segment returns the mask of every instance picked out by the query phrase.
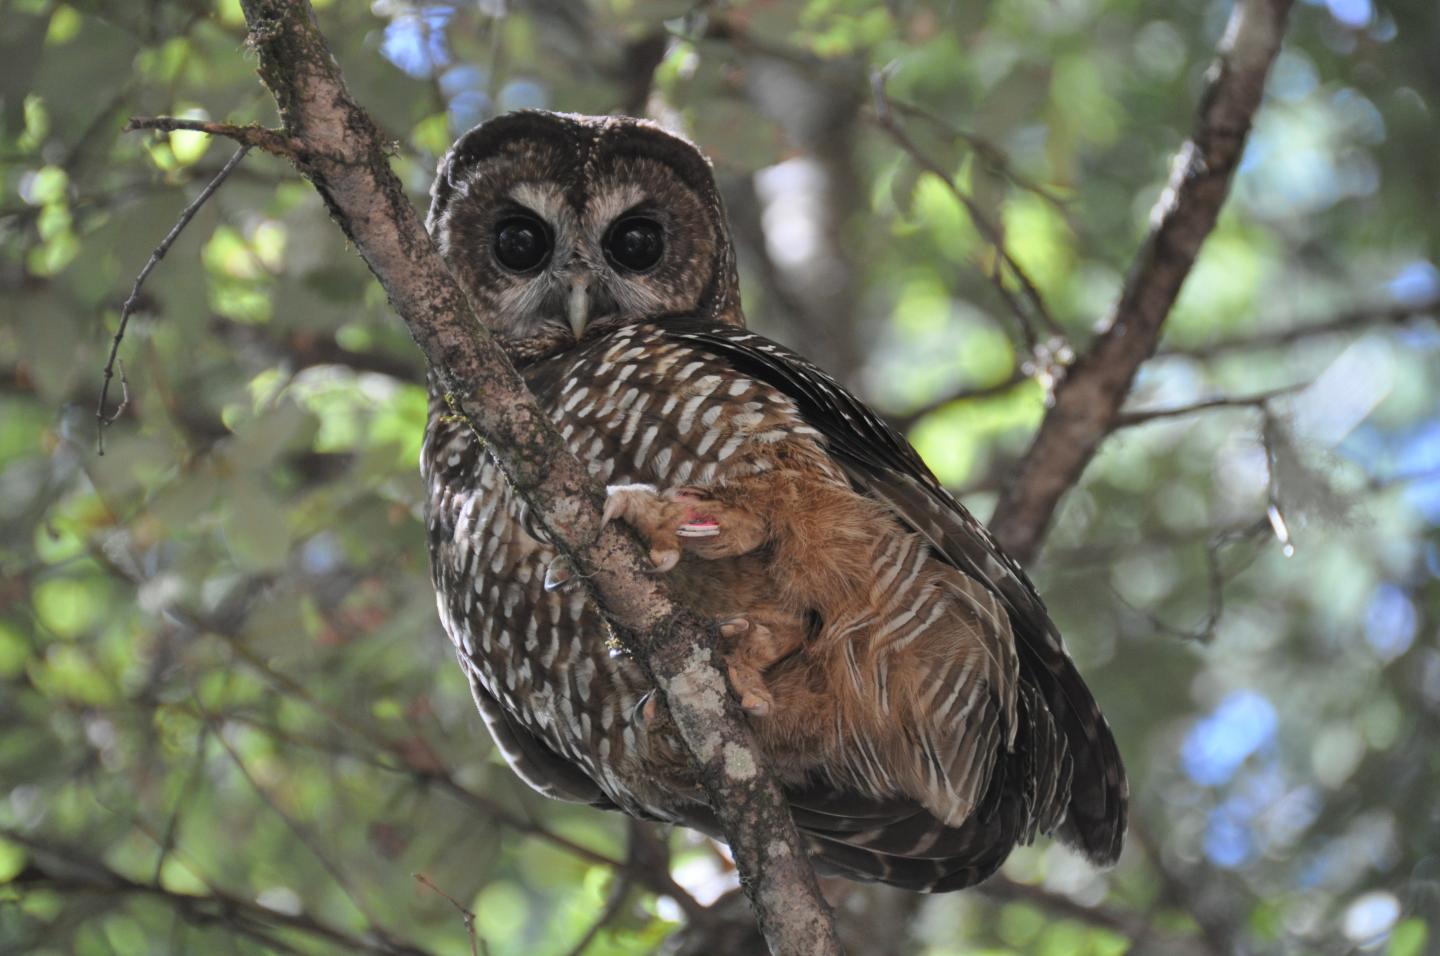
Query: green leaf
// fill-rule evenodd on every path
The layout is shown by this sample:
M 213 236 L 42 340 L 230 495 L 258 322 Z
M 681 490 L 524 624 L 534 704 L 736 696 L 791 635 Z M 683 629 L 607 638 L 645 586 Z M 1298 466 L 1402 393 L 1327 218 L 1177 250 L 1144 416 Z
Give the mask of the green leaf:
M 27 859 L 26 851 L 19 845 L 0 837 L 0 883 L 7 883 L 23 870 Z
M 55 577 L 41 582 L 34 587 L 32 594 L 36 616 L 44 628 L 62 638 L 74 639 L 87 632 L 101 614 L 100 600 L 95 581 L 64 577 Z
M 1390 940 L 1386 950 L 1386 956 L 1421 956 L 1425 949 L 1429 934 L 1428 924 L 1420 918 L 1412 917 L 1403 920 L 1395 926 L 1390 935 Z

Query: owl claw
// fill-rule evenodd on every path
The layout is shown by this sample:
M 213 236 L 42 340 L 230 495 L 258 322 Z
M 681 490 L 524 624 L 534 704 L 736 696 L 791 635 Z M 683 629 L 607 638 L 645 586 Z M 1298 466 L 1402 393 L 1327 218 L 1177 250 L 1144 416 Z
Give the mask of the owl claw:
M 543 584 L 545 591 L 550 592 L 564 589 L 574 581 L 574 570 L 569 559 L 562 556 L 554 559 L 546 569 Z

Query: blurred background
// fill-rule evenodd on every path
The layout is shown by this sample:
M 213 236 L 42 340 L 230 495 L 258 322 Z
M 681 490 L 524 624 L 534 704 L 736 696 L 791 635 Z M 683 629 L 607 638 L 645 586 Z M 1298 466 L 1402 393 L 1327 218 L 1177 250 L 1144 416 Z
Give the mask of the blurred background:
M 45 954 L 412 952 L 522 954 L 756 953 L 726 856 L 711 842 L 534 796 L 495 753 L 439 629 L 426 567 L 417 458 L 426 403 L 420 355 L 309 186 L 278 160 L 252 153 L 196 217 L 148 281 L 121 353 L 128 400 L 98 457 L 95 407 L 120 304 L 151 251 L 235 147 L 194 134 L 122 134 L 127 116 L 160 114 L 274 124 L 235 0 L 9 0 L 0 23 L 0 951 Z M 855 886 L 831 886 L 852 953 L 965 954 L 1440 953 L 1440 157 L 1440 7 L 1428 0 L 1298 2 L 1232 195 L 1117 429 L 1066 501 L 1032 571 L 1119 738 L 1132 775 L 1133 830 L 1120 866 L 1102 873 L 1048 840 L 1016 852 L 998 877 L 971 892 L 929 899 Z M 355 94 L 396 142 L 393 164 L 422 206 L 437 160 L 458 132 L 516 107 L 644 114 L 687 133 L 715 160 L 740 248 L 747 310 L 755 327 L 816 359 L 902 427 L 936 471 L 983 518 L 1045 411 L 1048 389 L 1115 300 L 1175 152 L 1185 137 L 1231 3 L 1146 0 L 997 0 L 987 3 L 824 0 L 459 0 L 447 3 L 330 0 L 317 13 Z M 1034 283 L 1027 295 L 1006 256 Z

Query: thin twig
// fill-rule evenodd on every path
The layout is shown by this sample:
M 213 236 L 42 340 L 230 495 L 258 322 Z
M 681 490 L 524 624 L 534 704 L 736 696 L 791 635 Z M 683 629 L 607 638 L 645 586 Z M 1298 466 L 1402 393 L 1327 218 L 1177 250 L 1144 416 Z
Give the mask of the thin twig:
M 567 952 L 566 956 L 582 956 L 603 929 L 613 921 L 620 913 L 632 887 L 628 875 L 623 872 L 616 872 L 615 883 L 611 889 L 602 912 L 591 924 L 583 936 Z
M 282 930 L 303 933 L 355 953 L 372 953 L 381 956 L 427 956 L 427 952 L 412 944 L 354 936 L 304 912 L 293 914 L 268 908 L 247 898 L 216 889 L 204 894 L 178 893 L 156 884 L 138 882 L 112 869 L 101 860 L 9 827 L 0 826 L 0 838 L 18 844 L 30 852 L 26 868 L 7 885 L 22 893 L 29 889 L 100 896 L 132 896 L 162 900 L 186 920 L 198 926 L 220 923 L 279 951 L 284 949 L 267 930 Z
M 1142 618 L 1151 629 L 1184 641 L 1204 645 L 1213 641 L 1224 613 L 1225 603 L 1224 590 L 1230 579 L 1236 576 L 1244 568 L 1232 569 L 1227 575 L 1222 564 L 1221 552 L 1228 546 L 1253 540 L 1271 530 L 1268 521 L 1262 518 L 1244 525 L 1220 530 L 1211 536 L 1206 546 L 1205 557 L 1207 573 L 1207 609 L 1205 617 L 1198 627 L 1189 628 L 1170 623 L 1151 611 L 1134 604 L 1112 585 L 1109 589 L 1112 596 L 1121 606 Z
M 219 638 L 239 660 L 246 664 L 278 692 L 298 700 L 339 729 L 370 746 L 376 758 L 351 749 L 340 751 L 346 756 L 363 761 L 384 770 L 405 775 L 421 784 L 435 787 L 457 801 L 526 836 L 542 840 L 590 864 L 622 872 L 654 893 L 672 898 L 690 920 L 702 919 L 706 908 L 674 880 L 667 867 L 646 867 L 630 860 L 620 860 L 569 839 L 536 821 L 513 812 L 489 797 L 466 788 L 456 780 L 450 769 L 437 762 L 418 768 L 403 743 L 320 701 L 304 684 L 274 668 L 245 645 L 237 622 L 231 622 L 178 604 L 168 607 L 165 614 L 193 632 Z M 210 713 L 197 703 L 193 704 L 193 714 L 209 727 L 216 720 L 237 720 L 275 738 L 322 750 L 320 743 L 282 733 L 249 717 Z M 119 563 L 111 552 L 95 546 L 86 552 L 101 568 L 139 588 L 148 580 Z M 254 580 L 242 588 L 246 593 L 263 595 L 263 581 Z
M 1069 200 L 1035 180 L 1015 171 L 1009 157 L 1004 150 L 989 140 L 972 132 L 959 128 L 932 112 L 918 105 L 888 96 L 887 103 L 896 112 L 925 121 L 950 136 L 963 142 L 1016 186 L 1043 199 L 1070 221 Z
M 213 735 L 230 757 L 239 772 L 264 803 L 280 818 L 330 875 L 337 885 L 364 919 L 372 932 L 385 936 L 382 925 L 338 865 L 334 863 L 308 830 L 286 812 L 269 792 L 251 773 L 239 754 L 225 737 L 223 732 L 216 724 L 216 718 L 205 709 L 197 698 L 194 705 L 205 713 L 205 718 L 212 728 Z
M 1403 327 L 1425 319 L 1433 319 L 1440 314 L 1440 296 L 1434 296 L 1414 303 L 1395 302 L 1353 308 L 1322 320 L 1302 323 L 1241 338 L 1225 339 L 1201 345 L 1168 347 L 1160 350 L 1159 355 L 1199 359 L 1207 359 L 1238 352 L 1284 347 L 1314 338 L 1367 331 L 1383 327 Z
M 476 914 L 432 881 L 423 872 L 416 872 L 411 874 L 415 880 L 450 903 L 461 915 L 468 937 L 472 956 L 489 956 L 490 952 L 488 942 L 478 932 L 476 925 Z
M 991 245 L 1000 261 L 993 273 L 992 278 L 1023 327 L 1028 341 L 1041 339 L 1033 329 L 1033 321 L 1038 320 L 1049 337 L 1063 338 L 1063 331 L 1050 313 L 1036 284 L 1009 252 L 1000 227 L 992 222 L 971 196 L 961 189 L 947 170 L 921 150 L 891 109 L 886 89 L 887 73 L 881 69 L 872 75 L 872 85 L 876 124 L 904 150 L 918 166 L 936 176 L 964 207 L 978 230 Z M 1004 265 L 1019 284 L 1034 316 L 1019 307 L 1003 287 L 1003 274 L 1000 263 Z
M 113 337 L 97 407 L 97 454 L 104 455 L 104 432 L 123 412 L 129 401 L 128 383 L 124 378 L 123 364 L 120 365 L 122 402 L 113 414 L 107 414 L 108 392 L 118 361 L 118 353 L 127 330 L 129 320 L 138 304 L 143 286 L 150 273 L 154 269 L 199 210 L 240 163 L 251 147 L 243 144 L 232 157 L 184 210 L 175 224 L 154 250 L 135 280 L 130 293 L 121 308 L 118 327 Z
M 176 797 L 161 837 L 158 841 L 159 850 L 152 876 L 152 882 L 159 885 L 167 859 L 175 848 L 180 820 L 203 770 L 212 726 L 206 722 L 201 724 L 192 765 Z
M 269 129 L 258 124 L 239 125 L 235 124 L 161 116 L 157 117 L 132 117 L 127 123 L 124 132 L 145 131 L 174 132 L 179 131 L 198 132 L 230 139 L 248 148 L 255 148 L 267 153 L 296 162 L 301 161 L 305 155 L 304 147 L 297 141 L 285 135 L 283 131 Z
M 1263 410 L 1275 399 L 1289 395 L 1308 387 L 1309 383 L 1298 383 L 1250 396 L 1219 397 L 1180 407 L 1120 412 L 1113 421 L 1116 429 L 1135 426 L 1166 418 L 1180 417 L 1221 408 L 1258 408 Z
M 1007 394 L 1030 379 L 1021 368 L 1017 367 L 1004 379 L 988 385 L 971 387 L 957 390 L 904 414 L 887 416 L 887 420 L 898 430 L 905 432 L 920 420 L 953 404 L 1000 397 Z

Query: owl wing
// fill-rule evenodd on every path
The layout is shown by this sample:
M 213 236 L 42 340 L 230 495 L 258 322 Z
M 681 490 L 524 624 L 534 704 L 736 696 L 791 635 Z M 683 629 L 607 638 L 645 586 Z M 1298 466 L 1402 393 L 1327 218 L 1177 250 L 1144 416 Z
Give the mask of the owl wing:
M 475 665 L 462 653 L 457 653 L 457 658 L 471 688 L 472 696 L 483 719 L 502 755 L 515 773 L 534 790 L 548 797 L 568 802 L 583 803 L 602 809 L 618 809 L 592 779 L 555 751 L 516 719 L 484 686 L 475 670 Z
M 797 818 L 816 838 L 837 844 L 828 855 L 843 867 L 845 855 L 866 850 L 902 857 L 888 861 L 895 866 L 917 865 L 916 855 L 964 857 L 967 841 L 978 853 L 986 826 L 1005 821 L 1019 841 L 1059 823 L 1059 835 L 1100 865 L 1118 859 L 1126 824 L 1128 788 L 1120 754 L 1109 727 L 1073 663 L 1036 590 L 1022 568 L 1002 551 L 992 535 L 942 486 L 905 439 L 823 371 L 782 346 L 743 329 L 683 318 L 662 322 L 667 336 L 722 358 L 739 373 L 761 381 L 790 398 L 859 491 L 888 504 L 900 520 L 927 540 L 936 556 L 991 592 L 1007 611 L 1016 637 L 1021 679 L 1018 759 L 1002 761 L 974 824 L 934 834 L 935 821 L 919 812 L 908 824 L 896 819 L 893 810 L 871 806 L 869 812 L 889 822 L 866 833 L 842 832 L 864 807 L 828 808 L 818 795 L 795 794 Z M 1005 797 L 1011 788 L 1029 795 L 1022 806 Z M 989 872 L 1004 859 L 976 861 Z M 985 858 L 1000 852 L 991 838 Z M 953 886 L 965 885 L 964 874 L 954 873 Z M 890 874 L 876 874 L 890 882 L 909 882 Z M 821 825 L 829 820 L 833 840 Z

